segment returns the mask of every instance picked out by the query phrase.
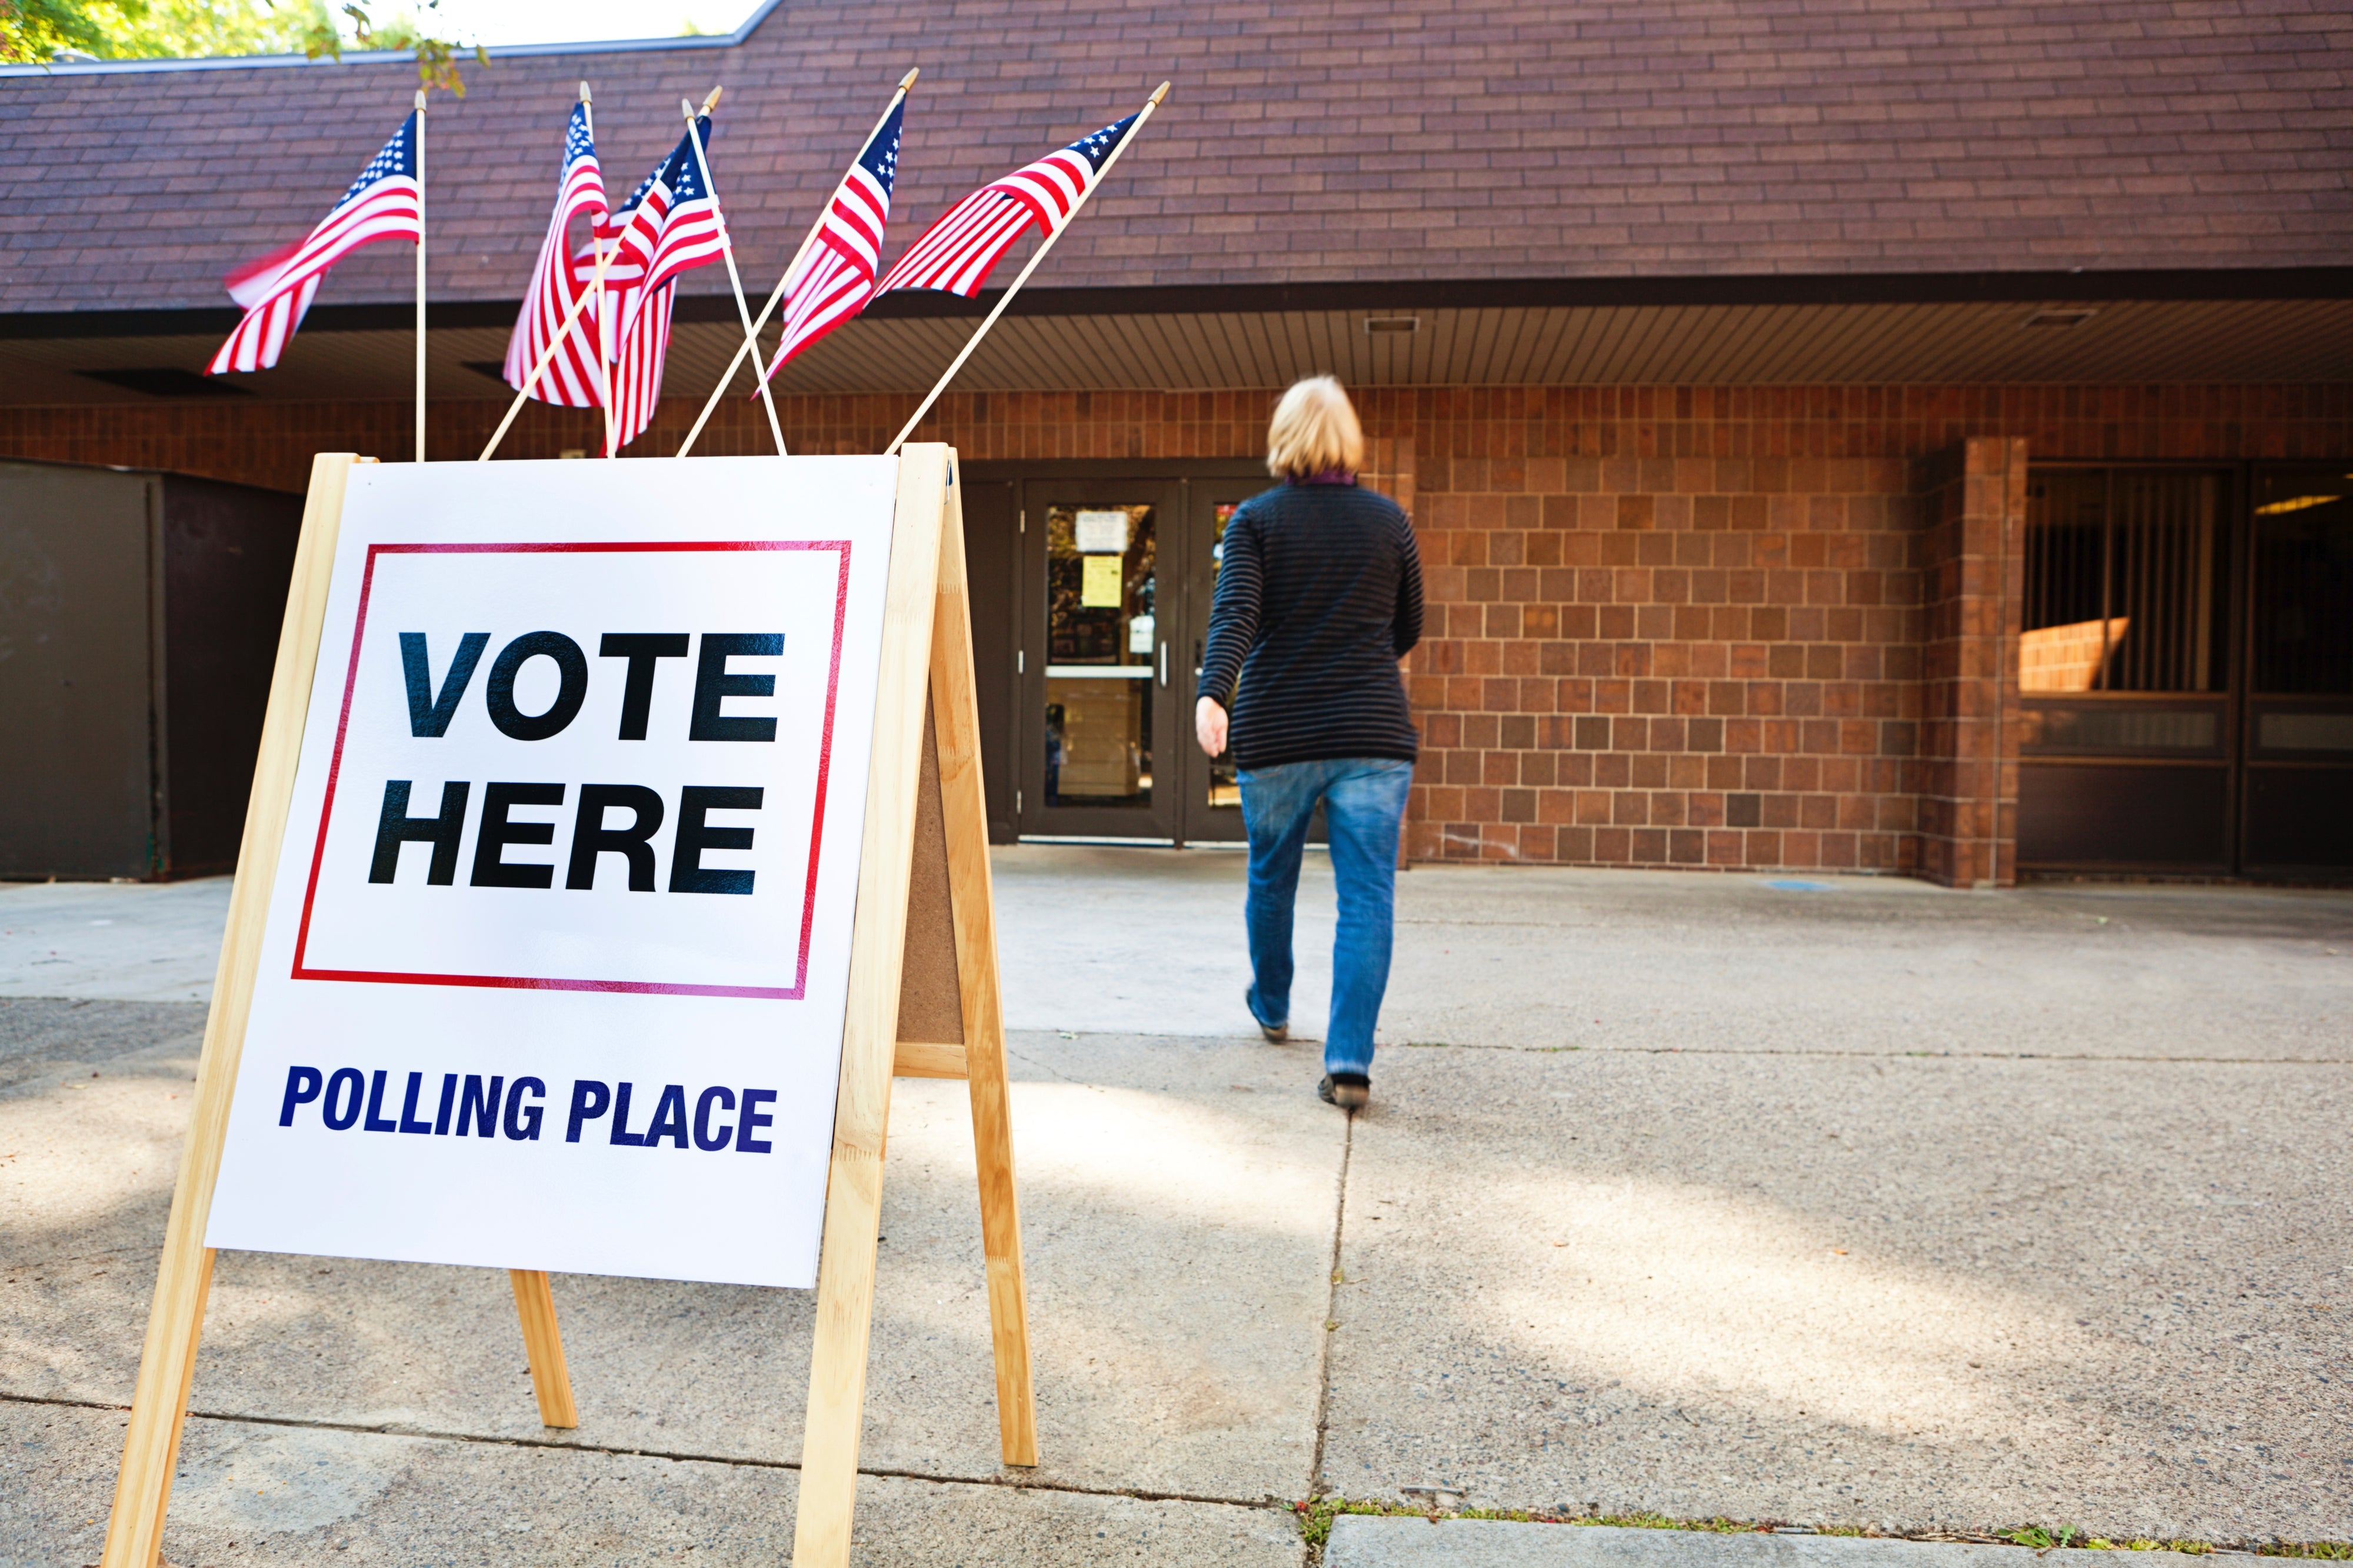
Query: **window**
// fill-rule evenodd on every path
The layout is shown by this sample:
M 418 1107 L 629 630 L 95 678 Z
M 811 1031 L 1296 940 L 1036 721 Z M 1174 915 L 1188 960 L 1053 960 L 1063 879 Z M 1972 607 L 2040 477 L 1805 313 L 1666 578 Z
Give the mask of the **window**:
M 2084 468 L 2043 473 L 2031 480 L 2028 513 L 2020 686 L 2029 695 L 2104 692 L 2218 692 L 2226 685 L 2226 624 L 2221 520 L 2226 482 L 2218 473 Z

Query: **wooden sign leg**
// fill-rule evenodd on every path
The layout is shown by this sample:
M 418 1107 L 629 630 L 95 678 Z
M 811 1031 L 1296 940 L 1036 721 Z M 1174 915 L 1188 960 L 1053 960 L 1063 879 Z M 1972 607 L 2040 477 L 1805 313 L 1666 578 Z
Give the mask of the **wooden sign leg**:
M 884 640 L 879 671 L 837 1106 L 824 1226 L 793 1562 L 797 1568 L 848 1568 L 871 1326 L 882 1173 L 897 1026 L 925 705 L 926 655 L 931 644 L 949 450 L 926 443 L 902 450 L 893 538 L 884 603 Z
M 513 1269 L 509 1272 L 542 1424 L 549 1428 L 570 1429 L 577 1427 L 578 1420 L 547 1272 L 540 1270 Z
M 282 626 L 189 1124 L 174 1193 L 100 1568 L 153 1568 L 161 1556 L 161 1540 L 212 1271 L 213 1254 L 204 1242 L 301 742 L 349 469 L 356 459 L 349 454 L 321 454 L 315 458 Z
M 944 530 L 931 658 L 932 707 L 955 941 L 967 1083 L 975 1138 L 1003 1462 L 1010 1467 L 1038 1465 L 1035 1403 L 1010 1129 L 1009 1100 L 969 609 L 959 490 L 952 487 Z

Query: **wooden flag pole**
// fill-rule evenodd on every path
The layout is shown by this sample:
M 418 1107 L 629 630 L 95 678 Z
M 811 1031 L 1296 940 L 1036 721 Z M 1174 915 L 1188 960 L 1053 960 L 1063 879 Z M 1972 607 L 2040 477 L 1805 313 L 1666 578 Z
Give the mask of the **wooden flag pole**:
M 417 123 L 417 144 L 419 224 L 417 254 L 415 433 L 414 460 L 423 462 L 426 457 L 427 322 L 427 262 L 425 216 L 427 92 L 419 87 L 414 100 Z
M 781 301 L 787 286 L 818 237 L 840 187 L 838 184 L 753 324 L 752 335 L 744 346 L 738 348 L 675 456 L 687 456 L 747 353 L 753 356 L 756 374 L 758 371 L 756 339 Z M 862 153 L 909 91 L 920 73 L 920 67 L 908 71 L 867 139 L 860 144 Z M 764 378 L 761 388 L 765 394 L 767 386 Z
M 595 275 L 594 290 L 597 307 L 596 319 L 599 324 L 594 347 L 599 377 L 599 393 L 605 434 L 604 455 L 607 458 L 617 458 L 615 412 L 612 400 L 610 367 L 603 344 L 603 326 L 610 321 L 603 269 L 599 267 Z M 586 129 L 593 146 L 595 137 L 593 105 L 589 82 L 584 79 L 579 84 L 579 94 Z M 567 254 L 561 258 L 560 264 L 568 269 L 571 258 Z M 593 249 L 596 243 L 592 228 L 590 243 Z
M 733 255 L 722 205 L 709 169 L 702 137 L 694 132 L 698 116 L 712 113 L 723 90 L 723 86 L 714 86 L 699 112 L 683 98 L 680 102 L 688 128 L 687 140 L 693 150 L 698 169 L 710 197 L 723 255 L 745 338 L 746 350 L 756 350 L 756 336 Z M 765 381 L 761 382 L 759 389 L 778 456 L 788 455 L 777 415 Z
M 884 451 L 884 457 L 896 452 L 936 401 L 1051 247 L 1060 234 L 1069 228 L 1094 190 L 1104 184 L 1120 156 L 1140 135 L 1152 114 L 1169 91 L 1170 83 L 1165 80 L 1152 94 L 1128 135 L 1122 139 L 1060 226 L 1051 230 L 988 315 Z

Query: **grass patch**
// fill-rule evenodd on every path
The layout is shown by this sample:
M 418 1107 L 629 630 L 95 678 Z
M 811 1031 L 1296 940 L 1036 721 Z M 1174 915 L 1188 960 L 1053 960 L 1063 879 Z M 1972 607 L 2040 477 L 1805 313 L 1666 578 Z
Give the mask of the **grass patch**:
M 1305 1543 L 1319 1552 L 1327 1542 L 1335 1521 L 1343 1514 L 1439 1520 L 1467 1520 L 1723 1533 L 1773 1533 L 1784 1521 L 1678 1518 L 1657 1513 L 1570 1515 L 1538 1510 L 1501 1510 L 1467 1507 L 1448 1510 L 1379 1500 L 1328 1496 L 1298 1500 L 1292 1505 Z M 2168 1538 L 2108 1538 L 2090 1535 L 2073 1526 L 2023 1525 L 1989 1533 L 1958 1537 L 1945 1531 L 1924 1531 L 1916 1538 L 2011 1544 L 2041 1552 L 2064 1548 L 2126 1552 L 2167 1552 L 2202 1556 L 2227 1550 L 2270 1557 L 2353 1563 L 2353 1542 L 2252 1542 L 2224 1548 L 2209 1542 Z M 1828 1537 L 1907 1539 L 1905 1534 L 1856 1524 L 1826 1524 L 1811 1528 L 1814 1534 Z
M 1381 1517 L 1409 1517 L 1430 1520 L 1466 1520 L 1568 1525 L 1596 1525 L 1640 1529 L 1692 1531 L 1722 1533 L 1769 1532 L 1772 1526 L 1727 1519 L 1689 1520 L 1651 1513 L 1620 1515 L 1566 1515 L 1543 1510 L 1465 1508 L 1439 1511 L 1400 1503 L 1329 1496 L 1295 1501 L 1293 1507 L 1306 1543 L 1319 1549 L 1327 1542 L 1334 1520 L 1345 1514 Z
M 1997 1532 L 1998 1538 L 2041 1552 L 2062 1547 L 2098 1551 L 2151 1552 L 2160 1551 L 2196 1555 L 2211 1554 L 2217 1548 L 2211 1542 L 2178 1539 L 2132 1538 L 2113 1539 L 2089 1535 L 2070 1526 L 2053 1530 L 2031 1525 Z
M 2040 1526 L 2023 1526 L 2017 1529 L 1997 1532 L 2000 1537 L 2014 1544 L 2040 1551 L 2085 1543 L 2081 1538 L 2081 1533 L 2071 1527 L 2063 1527 L 2055 1531 Z

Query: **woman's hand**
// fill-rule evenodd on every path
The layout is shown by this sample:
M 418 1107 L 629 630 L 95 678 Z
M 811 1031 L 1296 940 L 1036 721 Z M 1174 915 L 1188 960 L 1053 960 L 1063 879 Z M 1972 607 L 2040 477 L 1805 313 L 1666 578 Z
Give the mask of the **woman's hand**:
M 1198 742 L 1206 754 L 1214 759 L 1223 754 L 1227 749 L 1229 716 L 1225 709 L 1211 698 L 1202 697 L 1196 703 L 1196 729 Z

